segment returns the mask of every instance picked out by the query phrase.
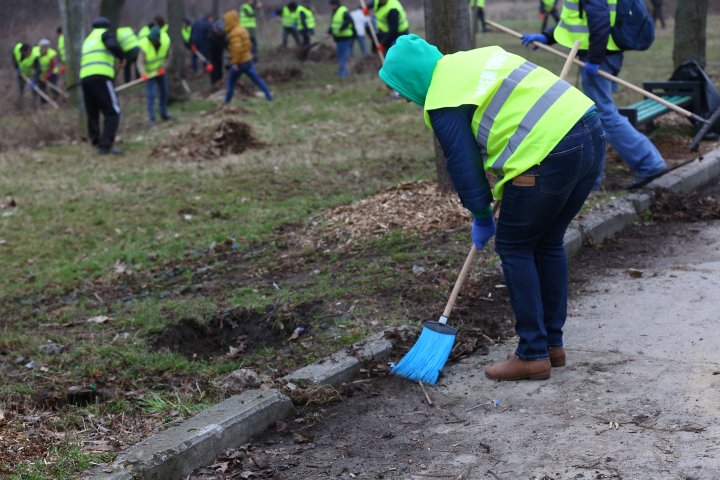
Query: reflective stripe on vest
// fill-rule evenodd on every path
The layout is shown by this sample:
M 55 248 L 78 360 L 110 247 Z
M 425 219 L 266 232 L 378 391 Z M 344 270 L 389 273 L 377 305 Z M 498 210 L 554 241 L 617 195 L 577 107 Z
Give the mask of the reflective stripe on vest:
M 352 22 L 342 30 L 340 30 L 344 22 L 344 16 L 348 11 L 347 7 L 343 6 L 339 6 L 333 14 L 331 20 L 331 32 L 334 37 L 343 38 L 348 38 L 352 37 L 354 33 L 353 31 Z
M 162 33 L 161 35 L 159 48 L 157 50 L 155 47 L 147 37 L 140 41 L 140 47 L 143 51 L 144 55 L 144 65 L 145 73 L 150 77 L 155 76 L 164 63 L 167 59 L 171 43 L 169 37 L 166 33 Z
M 581 16 L 579 0 L 563 0 L 563 7 L 560 16 L 560 20 L 553 33 L 555 40 L 562 45 L 571 48 L 575 40 L 580 40 L 580 50 L 585 50 L 589 49 L 589 42 L 590 36 L 586 13 L 583 11 Z M 617 0 L 607 0 L 610 13 L 609 21 L 611 27 L 615 25 L 616 18 Z M 606 50 L 617 51 L 621 50 L 614 41 L 609 35 Z
M 240 19 L 240 25 L 246 28 L 257 28 L 256 19 L 253 7 L 250 4 L 246 3 L 241 6 L 239 13 Z
M 315 19 L 314 14 L 311 9 L 304 6 L 298 6 L 298 26 L 301 27 L 300 22 L 300 12 L 305 13 L 305 17 L 306 23 L 308 29 L 313 29 L 316 27 L 316 23 Z
M 96 28 L 88 35 L 83 43 L 82 48 L 80 74 L 81 79 L 94 75 L 100 75 L 114 78 L 115 74 L 114 62 L 114 57 L 102 41 L 102 36 L 106 29 L 102 28 Z
M 131 27 L 122 27 L 117 29 L 116 34 L 117 41 L 123 52 L 128 52 L 134 48 L 139 46 L 139 40 Z
M 57 56 L 57 52 L 53 49 L 48 47 L 47 51 L 45 55 L 41 55 L 41 48 L 38 46 L 33 47 L 33 51 L 32 55 L 38 58 L 40 69 L 41 75 L 45 75 L 49 68 L 50 63 L 53 58 Z M 56 65 L 53 70 L 53 73 L 59 73 L 59 67 Z
M 64 34 L 60 34 L 58 38 L 57 46 L 61 61 L 64 63 L 66 62 L 65 45 L 65 41 Z
M 584 94 L 550 72 L 498 47 L 488 47 L 444 56 L 436 66 L 424 106 L 426 123 L 431 126 L 428 112 L 437 109 L 471 104 L 478 105 L 472 120 L 472 129 L 483 156 L 484 168 L 492 170 L 499 178 L 492 190 L 495 198 L 501 198 L 505 183 L 543 160 L 593 104 Z
M 282 27 L 289 28 L 293 28 L 297 20 L 297 9 L 295 12 L 291 12 L 288 6 L 285 6 L 282 10 L 282 16 L 281 23 Z
M 406 32 L 409 28 L 409 23 L 407 19 L 407 16 L 401 4 L 398 0 L 388 0 L 386 4 L 382 6 L 379 6 L 379 1 L 375 0 L 375 15 L 377 23 L 377 31 L 385 33 L 389 32 L 389 27 L 387 17 L 390 11 L 394 9 L 398 10 L 399 15 L 398 32 Z

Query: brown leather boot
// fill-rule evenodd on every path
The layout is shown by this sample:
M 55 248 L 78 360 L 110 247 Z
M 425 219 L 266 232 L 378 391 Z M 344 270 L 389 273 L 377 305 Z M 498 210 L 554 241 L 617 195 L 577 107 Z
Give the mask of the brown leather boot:
M 558 347 L 556 348 L 549 348 L 549 356 L 552 367 L 562 367 L 566 365 L 566 355 L 565 351 L 563 347 Z
M 513 355 L 512 357 L 502 362 L 491 365 L 485 368 L 485 373 L 486 377 L 494 380 L 505 381 L 511 381 L 528 379 L 533 380 L 544 380 L 550 378 L 551 365 L 549 359 L 535 360 L 530 361 L 522 360 Z

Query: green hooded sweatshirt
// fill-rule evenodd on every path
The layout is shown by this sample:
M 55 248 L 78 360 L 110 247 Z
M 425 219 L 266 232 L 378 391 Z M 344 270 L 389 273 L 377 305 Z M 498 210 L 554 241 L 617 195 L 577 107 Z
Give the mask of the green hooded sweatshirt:
M 379 73 L 380 78 L 389 86 L 406 98 L 424 107 L 424 104 L 436 64 L 443 56 L 436 46 L 430 44 L 420 37 L 414 34 L 400 36 L 392 47 L 388 49 L 384 64 Z

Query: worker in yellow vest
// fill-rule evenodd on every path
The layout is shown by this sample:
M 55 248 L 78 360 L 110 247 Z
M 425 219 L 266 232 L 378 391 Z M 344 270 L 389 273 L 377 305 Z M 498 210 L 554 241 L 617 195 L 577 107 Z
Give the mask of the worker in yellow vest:
M 608 142 L 626 163 L 637 178 L 627 187 L 630 189 L 640 187 L 668 171 L 667 165 L 660 152 L 647 137 L 635 129 L 619 111 L 613 100 L 614 82 L 599 75 L 599 69 L 618 77 L 624 58 L 623 52 L 615 42 L 610 32 L 615 24 L 618 0 L 564 0 L 559 23 L 555 26 L 541 33 L 522 35 L 522 45 L 529 45 L 535 41 L 545 44 L 552 44 L 556 42 L 570 49 L 576 40 L 580 42 L 578 58 L 585 62 L 585 68 L 579 69 L 584 93 L 595 102 L 606 133 Z M 599 191 L 604 172 L 604 165 L 598 176 L 594 188 Z
M 98 154 L 123 154 L 122 150 L 113 145 L 120 119 L 120 109 L 113 83 L 115 76 L 115 58 L 123 60 L 124 54 L 115 36 L 115 31 L 106 17 L 99 17 L 92 23 L 92 30 L 83 42 L 80 63 L 80 78 L 88 122 L 88 135 L 93 146 L 97 147 Z M 101 132 L 99 121 L 101 111 L 104 117 L 104 124 Z
M 423 107 L 425 122 L 433 131 L 445 154 L 447 171 L 462 203 L 472 213 L 471 242 L 480 251 L 495 235 L 495 250 L 499 254 L 515 318 L 515 329 L 520 339 L 516 351 L 505 360 L 485 368 L 486 377 L 497 380 L 548 379 L 552 366 L 561 367 L 566 361 L 562 333 L 567 311 L 568 272 L 563 240 L 567 226 L 580 209 L 590 192 L 605 154 L 604 132 L 592 101 L 581 92 L 549 71 L 497 46 L 486 47 L 443 56 L 437 48 L 416 35 L 402 36 L 389 51 L 379 75 L 384 82 L 407 99 Z M 493 198 L 503 200 L 496 228 L 491 205 Z M 491 172 L 498 178 L 491 189 L 485 171 Z
M 328 32 L 333 38 L 336 44 L 336 51 L 339 67 L 339 76 L 342 78 L 349 76 L 347 65 L 349 59 L 352 54 L 353 40 L 355 36 L 355 31 L 354 24 L 349 9 L 342 4 L 340 0 L 330 0 L 331 12 L 331 20 Z
M 152 27 L 155 26 L 154 22 L 150 22 L 147 24 L 142 26 L 139 30 L 137 36 L 139 40 L 143 40 L 142 39 L 147 37 Z
M 474 8 L 476 11 L 474 22 L 475 22 L 475 31 L 478 32 L 477 25 L 478 20 L 481 22 L 482 32 L 487 32 L 488 30 L 486 26 L 484 12 L 485 0 L 470 0 L 471 13 Z
M 310 45 L 316 24 L 314 13 L 312 9 L 310 0 L 304 0 L 304 4 L 298 6 L 297 14 L 298 22 L 298 27 L 301 38 L 301 42 L 304 47 Z
M 559 17 L 557 7 L 557 0 L 540 0 L 540 14 L 543 20 L 542 22 L 541 31 L 544 31 L 548 25 L 548 21 L 549 17 L 554 18 L 556 25 L 559 21 Z
M 12 57 L 13 59 L 13 65 L 17 75 L 19 90 L 18 102 L 22 100 L 26 83 L 22 76 L 30 79 L 30 89 L 36 88 L 40 72 L 40 67 L 36 53 L 30 45 L 23 43 L 19 43 L 14 46 Z
M 66 57 L 65 44 L 65 40 L 63 32 L 62 27 L 58 27 L 56 31 L 57 36 L 57 50 L 59 55 L 60 61 L 60 75 L 64 75 L 65 71 Z
M 374 0 L 373 6 L 374 14 L 376 21 L 378 40 L 381 44 L 375 47 L 382 52 L 385 52 L 394 45 L 395 41 L 401 36 L 409 33 L 409 24 L 405 10 L 399 0 Z
M 282 28 L 282 40 L 281 44 L 283 47 L 287 47 L 287 42 L 288 36 L 292 36 L 295 41 L 296 46 L 300 46 L 300 41 L 298 33 L 297 18 L 298 5 L 296 1 L 291 1 L 281 9 L 273 12 L 273 16 L 280 16 Z
M 171 41 L 169 35 L 161 30 L 157 25 L 150 29 L 148 36 L 140 41 L 140 51 L 138 59 L 138 66 L 141 76 L 146 82 L 146 102 L 149 124 L 154 127 L 156 120 L 155 107 L 156 89 L 158 98 L 161 119 L 166 121 L 174 118 L 167 112 L 168 100 L 168 82 L 166 68 L 170 58 L 171 50 Z
M 40 70 L 38 77 L 38 86 L 42 91 L 47 93 L 47 82 L 51 83 L 56 86 L 60 69 L 60 60 L 56 50 L 52 49 L 50 40 L 46 39 L 41 39 L 38 44 L 34 49 L 33 55 L 37 57 Z M 55 99 L 59 95 L 53 89 L 50 93 Z
M 139 78 L 139 72 L 137 66 L 137 61 L 140 49 L 140 40 L 135 34 L 132 27 L 128 26 L 117 28 L 116 35 L 117 41 L 124 53 L 125 57 L 125 61 L 123 71 L 125 83 L 131 81 L 133 72 L 135 74 L 135 78 Z
M 253 62 L 258 62 L 258 46 L 256 34 L 257 22 L 257 18 L 255 8 L 256 4 L 255 0 L 244 0 L 244 2 L 241 6 L 239 12 L 240 26 L 246 29 L 250 37 L 252 44 L 251 52 L 253 56 Z
M 185 48 L 189 50 L 190 48 L 190 42 L 192 26 L 192 21 L 188 18 L 184 18 L 182 24 L 181 31 L 181 35 Z

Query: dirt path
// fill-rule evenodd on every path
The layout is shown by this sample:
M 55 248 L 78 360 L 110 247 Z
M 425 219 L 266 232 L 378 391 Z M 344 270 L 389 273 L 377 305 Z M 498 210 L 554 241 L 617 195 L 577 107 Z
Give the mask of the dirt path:
M 514 343 L 493 346 L 487 355 L 476 355 L 449 366 L 436 387 L 425 387 L 434 405 L 429 405 L 419 385 L 393 378 L 358 379 L 351 395 L 338 405 L 301 409 L 297 419 L 282 425 L 242 449 L 226 452 L 215 465 L 196 472 L 192 479 L 260 478 L 303 479 L 315 478 L 502 479 L 720 479 L 720 356 L 720 337 L 714 333 L 720 301 L 720 222 L 656 224 L 633 229 L 598 250 L 585 249 L 572 263 L 573 293 L 567 327 L 568 367 L 554 370 L 550 381 L 497 383 L 485 379 L 481 367 L 504 356 Z

